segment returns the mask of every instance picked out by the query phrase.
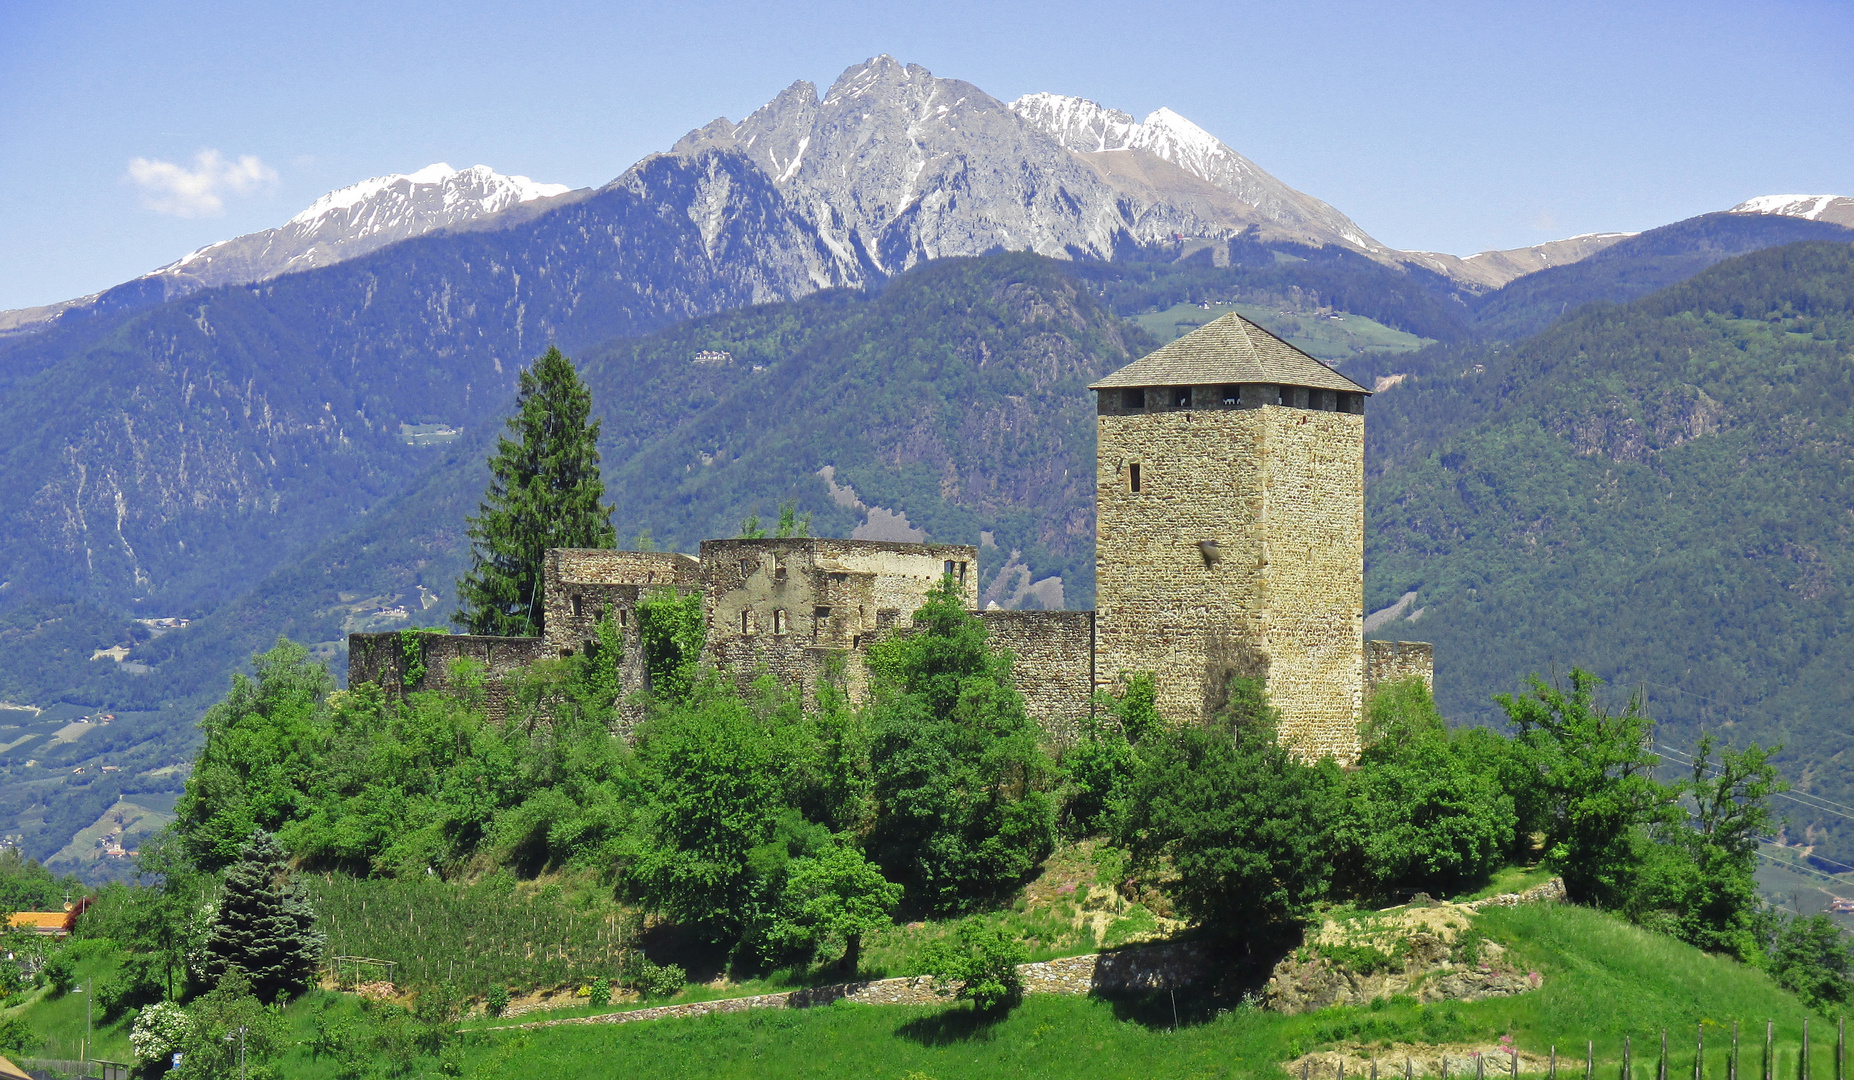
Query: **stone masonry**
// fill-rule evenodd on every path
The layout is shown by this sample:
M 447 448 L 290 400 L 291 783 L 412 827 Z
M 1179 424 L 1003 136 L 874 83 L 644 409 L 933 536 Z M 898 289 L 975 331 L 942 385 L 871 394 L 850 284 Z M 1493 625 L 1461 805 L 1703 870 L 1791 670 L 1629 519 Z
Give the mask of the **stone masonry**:
M 1430 645 L 1363 641 L 1364 388 L 1238 316 L 1228 314 L 1092 385 L 1097 394 L 1097 610 L 1092 612 L 978 612 L 993 641 L 1013 655 L 1013 677 L 1030 713 L 1058 743 L 1075 738 L 1092 713 L 1094 697 L 1136 672 L 1154 674 L 1160 713 L 1177 723 L 1209 719 L 1225 705 L 1233 678 L 1261 678 L 1281 719 L 1281 739 L 1304 757 L 1356 758 L 1363 697 L 1381 682 L 1413 675 L 1433 681 Z M 704 540 L 699 554 L 556 549 L 546 555 L 542 639 L 426 637 L 423 682 L 407 687 L 406 645 L 399 634 L 357 634 L 350 637 L 350 683 L 370 681 L 399 692 L 447 685 L 454 660 L 473 659 L 488 666 L 491 715 L 507 715 L 506 674 L 541 657 L 570 655 L 596 641 L 596 624 L 614 615 L 625 640 L 624 687 L 648 688 L 633 612 L 651 590 L 670 588 L 700 593 L 707 622 L 706 662 L 745 683 L 767 673 L 811 695 L 823 680 L 836 681 L 856 703 L 868 693 L 867 649 L 884 635 L 906 632 L 931 587 L 950 577 L 970 610 L 978 606 L 977 549 L 971 546 L 814 538 Z M 626 733 L 637 718 L 627 705 L 619 723 Z

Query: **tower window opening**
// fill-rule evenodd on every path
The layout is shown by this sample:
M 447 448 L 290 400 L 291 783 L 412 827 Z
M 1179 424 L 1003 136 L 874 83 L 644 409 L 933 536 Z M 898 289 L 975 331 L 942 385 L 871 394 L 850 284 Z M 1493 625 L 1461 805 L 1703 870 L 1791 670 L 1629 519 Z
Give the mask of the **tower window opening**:
M 1320 391 L 1319 394 L 1320 399 L 1319 404 L 1319 408 L 1324 411 L 1336 411 L 1337 407 L 1337 393 L 1332 391 Z
M 740 622 L 740 633 L 744 636 L 753 634 L 751 611 L 747 609 L 743 609 L 741 613 Z
M 775 582 L 785 582 L 787 575 L 787 568 L 782 564 L 775 567 L 774 576 Z
M 787 617 L 786 612 L 782 609 L 776 609 L 773 613 L 773 632 L 777 635 L 783 635 L 788 632 Z
M 832 612 L 830 607 L 819 606 L 814 609 L 813 637 L 816 638 L 828 633 Z
M 621 607 L 618 612 L 620 627 L 628 626 L 628 608 Z
M 1128 409 L 1143 409 L 1145 405 L 1145 390 L 1141 388 L 1130 388 L 1123 391 L 1123 406 Z
M 740 562 L 740 568 L 743 579 L 750 577 L 754 566 L 754 561 L 749 559 L 742 559 Z
M 1190 408 L 1192 399 L 1192 392 L 1190 387 L 1175 387 L 1173 391 L 1173 405 L 1177 408 Z
M 1132 493 L 1141 493 L 1142 487 L 1141 464 L 1136 462 L 1129 465 L 1129 488 Z
M 1241 385 L 1226 385 L 1221 388 L 1221 400 L 1223 405 L 1228 406 L 1241 404 Z
M 963 586 L 966 580 L 967 568 L 967 562 L 962 561 L 957 564 L 957 577 L 959 584 Z
M 946 560 L 943 565 L 943 576 L 953 576 L 955 572 L 956 563 L 952 560 Z
M 1278 404 L 1285 407 L 1292 405 L 1292 388 L 1287 386 L 1278 386 Z
M 583 600 L 581 595 L 574 593 L 571 597 L 571 608 L 573 617 L 582 617 L 584 613 Z

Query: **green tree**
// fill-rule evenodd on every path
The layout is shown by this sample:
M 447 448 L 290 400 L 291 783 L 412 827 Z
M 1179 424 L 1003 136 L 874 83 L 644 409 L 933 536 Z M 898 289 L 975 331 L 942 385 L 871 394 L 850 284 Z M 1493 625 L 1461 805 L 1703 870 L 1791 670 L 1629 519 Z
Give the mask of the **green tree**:
M 853 975 L 859 968 L 862 935 L 890 924 L 890 915 L 901 899 L 902 887 L 888 881 L 847 839 L 824 848 L 814 856 L 793 860 L 787 867 L 779 923 L 771 937 L 783 943 L 814 946 L 822 935 L 841 937 L 846 945 L 839 966 Z
M 1779 984 L 1797 993 L 1809 1007 L 1825 1012 L 1854 1001 L 1854 959 L 1839 927 L 1824 913 L 1805 918 L 1797 917 L 1784 921 L 1778 928 L 1770 958 L 1770 973 Z
M 1003 926 L 987 921 L 970 919 L 960 922 L 952 936 L 935 943 L 926 959 L 927 966 L 935 973 L 936 988 L 956 988 L 955 995 L 958 999 L 971 1001 L 978 1011 L 993 1011 L 1016 1001 L 1022 993 L 1016 966 L 1029 960 L 1025 946 Z
M 473 634 L 535 636 L 544 632 L 542 562 L 549 548 L 611 548 L 616 541 L 600 475 L 599 421 L 591 418 L 591 397 L 570 360 L 553 347 L 521 373 L 516 412 L 507 423 L 515 438 L 502 437 L 488 463 L 492 479 L 476 516 L 469 518 L 467 531 L 472 547 L 472 567 L 456 585 L 461 607 L 452 619 Z
M 1010 655 L 991 650 L 983 624 L 963 608 L 959 591 L 949 578 L 933 589 L 914 619 L 915 634 L 884 639 L 871 649 L 870 665 L 875 675 L 874 701 L 870 709 L 872 793 L 877 807 L 868 848 L 888 879 L 903 883 L 909 904 L 927 910 L 951 912 L 1012 889 L 1047 855 L 1054 843 L 1054 803 L 1047 790 L 1054 773 L 1040 747 L 1040 736 L 1010 678 Z
M 1714 735 L 1703 735 L 1694 755 L 1691 779 L 1683 789 L 1694 810 L 1686 823 L 1667 823 L 1654 831 L 1653 842 L 1639 841 L 1641 868 L 1625 909 L 1631 920 L 1671 933 L 1698 947 L 1748 960 L 1759 956 L 1768 919 L 1762 914 L 1754 874 L 1758 837 L 1770 833 L 1775 817 L 1769 802 L 1775 794 L 1788 789 L 1769 760 L 1774 751 L 1753 745 L 1741 751 L 1720 747 Z
M 334 686 L 325 666 L 311 658 L 305 648 L 281 638 L 269 652 L 253 657 L 255 679 L 236 673 L 226 697 L 208 709 L 198 724 L 205 740 L 176 810 L 186 858 L 207 870 L 218 869 L 236 858 L 254 829 L 278 830 L 304 810 L 303 784 L 314 757 L 325 747 L 327 733 L 326 697 Z
M 208 984 L 223 983 L 233 971 L 248 979 L 252 991 L 267 1001 L 280 1001 L 307 987 L 319 963 L 324 942 L 304 892 L 291 880 L 282 850 L 272 833 L 254 831 L 238 862 L 228 869 L 219 902 L 207 930 L 195 975 Z
M 1330 873 L 1326 834 L 1339 773 L 1329 758 L 1314 767 L 1300 762 L 1276 742 L 1273 724 L 1251 721 L 1254 708 L 1244 710 L 1245 722 L 1212 726 L 1187 725 L 1171 729 L 1141 748 L 1141 761 L 1115 825 L 1116 841 L 1128 850 L 1136 867 L 1151 870 L 1168 858 L 1179 878 L 1176 894 L 1180 907 L 1192 918 L 1226 931 L 1300 917 L 1324 893 Z
M 648 721 L 639 734 L 639 750 L 654 797 L 650 812 L 649 837 L 632 868 L 631 878 L 643 900 L 716 941 L 736 941 L 764 899 L 748 856 L 771 838 L 780 798 L 772 745 L 746 704 L 716 679 L 698 688 L 689 698 Z
M 1513 798 L 1499 787 L 1498 777 L 1478 771 L 1473 758 L 1452 742 L 1425 684 L 1417 678 L 1382 687 L 1367 703 L 1359 765 L 1345 776 L 1345 808 L 1334 831 L 1335 851 L 1359 891 L 1374 896 L 1401 885 L 1443 893 L 1494 870 L 1505 859 L 1517 822 Z
M 227 969 L 210 991 L 188 1006 L 189 1027 L 182 1039 L 182 1063 L 180 1068 L 166 1074 L 176 1080 L 222 1080 L 241 1075 L 241 1046 L 243 1057 L 243 1074 L 253 1080 L 275 1080 L 280 1074 L 276 1064 L 284 1051 L 287 1025 L 279 1008 L 269 1007 L 260 1002 L 243 970 Z
M 1519 734 L 1539 778 L 1548 858 L 1562 876 L 1571 899 L 1609 908 L 1624 908 L 1635 886 L 1644 829 L 1678 820 L 1677 793 L 1653 780 L 1652 771 L 1660 759 L 1648 750 L 1654 725 L 1642 712 L 1640 695 L 1633 695 L 1621 714 L 1609 714 L 1594 698 L 1601 679 L 1579 668 L 1571 669 L 1569 691 L 1532 676 L 1529 695 L 1496 695 Z

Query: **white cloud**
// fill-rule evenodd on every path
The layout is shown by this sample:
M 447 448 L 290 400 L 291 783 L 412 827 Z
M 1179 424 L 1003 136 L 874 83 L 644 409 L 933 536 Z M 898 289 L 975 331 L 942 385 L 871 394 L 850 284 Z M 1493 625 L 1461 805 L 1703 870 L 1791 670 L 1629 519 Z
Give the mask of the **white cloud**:
M 235 161 L 228 161 L 216 150 L 206 149 L 196 155 L 191 169 L 177 163 L 136 157 L 128 165 L 128 178 L 146 191 L 145 205 L 157 212 L 182 217 L 220 216 L 224 213 L 224 194 L 246 195 L 278 180 L 278 174 L 254 155 L 242 155 Z

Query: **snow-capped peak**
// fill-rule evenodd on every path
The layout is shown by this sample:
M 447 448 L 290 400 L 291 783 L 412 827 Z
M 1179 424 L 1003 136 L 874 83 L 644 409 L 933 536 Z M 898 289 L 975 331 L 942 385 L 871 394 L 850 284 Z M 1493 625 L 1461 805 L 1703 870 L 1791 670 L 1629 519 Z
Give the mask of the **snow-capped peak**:
M 1147 151 L 1210 183 L 1225 186 L 1251 169 L 1248 161 L 1202 128 L 1166 106 L 1149 114 L 1143 121 L 1135 121 L 1132 116 L 1085 99 L 1038 92 L 1020 98 L 1009 106 L 1015 113 L 1068 148 L 1085 153 L 1134 149 Z
M 519 204 L 568 193 L 566 185 L 538 183 L 525 176 L 505 176 L 482 164 L 460 171 L 440 161 L 410 173 L 374 177 L 325 194 L 280 227 L 210 245 L 152 273 L 201 287 L 262 280 L 283 273 L 340 262 L 393 242 L 497 214 Z
M 1756 197 L 1733 207 L 1727 212 L 1768 214 L 1797 217 L 1812 220 L 1819 220 L 1838 202 L 1854 201 L 1842 196 L 1830 195 L 1779 194 Z
M 450 187 L 458 190 L 444 193 L 447 208 L 466 201 L 479 203 L 479 213 L 494 213 L 522 202 L 562 194 L 570 190 L 564 185 L 538 183 L 525 176 L 503 176 L 483 164 L 459 171 L 440 161 L 408 174 L 394 174 L 371 178 L 324 195 L 290 220 L 289 225 L 312 225 L 333 212 L 349 209 L 374 198 L 402 183 L 408 186 L 407 195 L 415 199 L 422 193 L 410 189 L 426 187 Z

